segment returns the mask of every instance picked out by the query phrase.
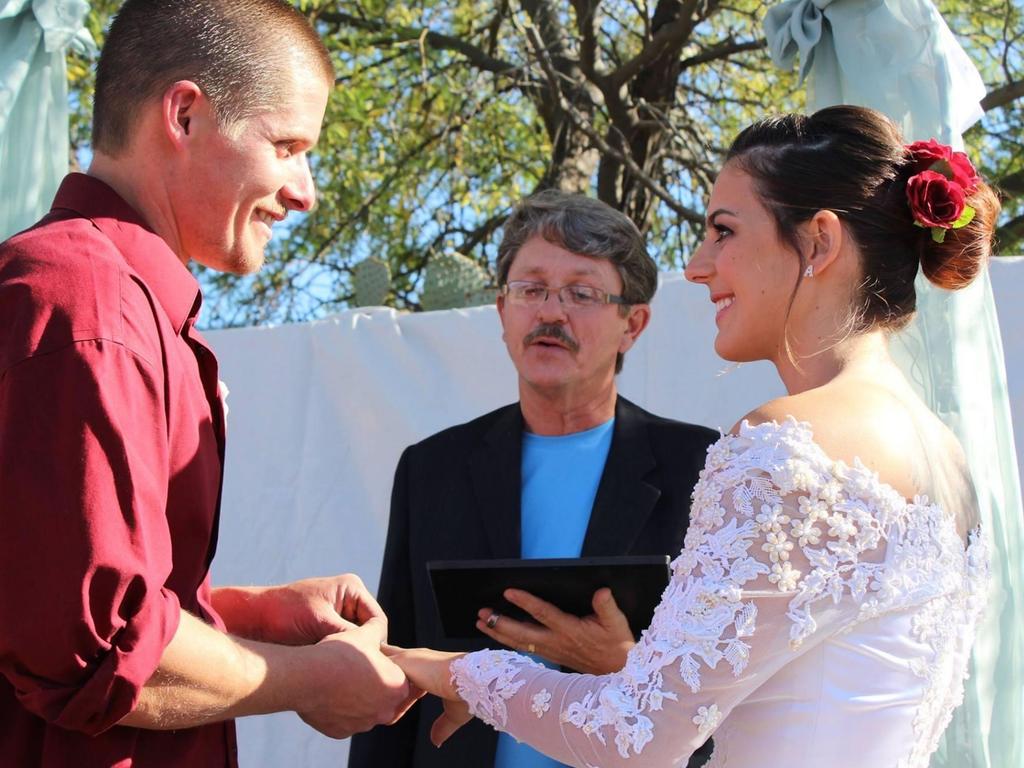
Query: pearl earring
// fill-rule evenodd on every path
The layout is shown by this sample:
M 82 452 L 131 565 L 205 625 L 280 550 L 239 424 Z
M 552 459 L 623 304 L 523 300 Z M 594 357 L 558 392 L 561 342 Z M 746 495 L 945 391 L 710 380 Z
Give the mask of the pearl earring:
M 814 275 L 814 270 L 813 265 L 809 265 L 805 268 L 804 276 L 811 279 Z

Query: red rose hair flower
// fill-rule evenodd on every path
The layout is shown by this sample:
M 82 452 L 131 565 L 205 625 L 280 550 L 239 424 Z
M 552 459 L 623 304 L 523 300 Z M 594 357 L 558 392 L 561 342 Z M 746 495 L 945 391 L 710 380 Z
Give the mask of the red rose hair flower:
M 906 147 L 914 162 L 914 172 L 907 184 L 907 198 L 916 225 L 931 229 L 933 239 L 940 243 L 944 241 L 946 231 L 963 227 L 973 219 L 975 210 L 965 202 L 967 195 L 973 192 L 979 182 L 979 177 L 965 153 L 953 151 L 951 147 L 931 139 L 912 143 Z
M 931 165 L 937 161 L 948 160 L 952 154 L 952 147 L 941 144 L 934 138 L 927 141 L 917 141 L 906 146 L 907 151 L 912 155 L 915 162 L 915 173 L 929 169 Z
M 934 171 L 926 170 L 916 175 L 909 180 L 907 187 L 907 196 L 915 216 L 915 221 L 923 226 L 948 228 L 961 217 L 965 207 L 965 195 L 962 187 L 954 181 L 949 180 L 942 174 Z

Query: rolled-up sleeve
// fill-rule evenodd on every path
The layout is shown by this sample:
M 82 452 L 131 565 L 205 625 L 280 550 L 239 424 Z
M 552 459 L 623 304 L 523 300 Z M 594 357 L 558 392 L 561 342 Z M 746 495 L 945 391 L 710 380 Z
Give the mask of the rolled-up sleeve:
M 168 434 L 164 388 L 158 361 L 150 361 L 117 342 L 93 338 L 23 360 L 0 374 L 0 671 L 15 687 L 20 704 L 53 725 L 94 735 L 112 726 L 130 711 L 177 629 L 180 612 L 177 596 L 164 587 L 172 568 L 172 549 L 167 520 Z

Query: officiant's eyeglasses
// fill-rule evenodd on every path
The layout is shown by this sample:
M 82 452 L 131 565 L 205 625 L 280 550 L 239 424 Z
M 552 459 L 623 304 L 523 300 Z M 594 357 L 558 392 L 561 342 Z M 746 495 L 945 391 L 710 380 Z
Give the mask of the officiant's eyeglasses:
M 530 281 L 511 281 L 502 288 L 502 294 L 513 304 L 522 306 L 535 307 L 545 303 L 552 292 L 557 293 L 560 303 L 565 307 L 577 309 L 591 308 L 607 304 L 615 304 L 624 305 L 629 303 L 621 296 L 610 294 L 598 288 L 585 285 L 568 285 L 555 289 L 544 284 Z

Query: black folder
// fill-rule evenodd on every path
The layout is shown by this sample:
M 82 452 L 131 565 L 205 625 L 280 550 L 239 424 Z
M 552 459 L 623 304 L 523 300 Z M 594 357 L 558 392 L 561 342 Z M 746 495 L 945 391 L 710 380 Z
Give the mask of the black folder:
M 594 592 L 603 587 L 610 587 L 636 638 L 648 626 L 670 577 L 669 556 L 645 556 L 590 557 L 561 559 L 517 559 L 430 561 L 427 566 L 443 630 L 448 639 L 478 638 L 481 633 L 475 627 L 479 609 L 489 607 L 504 615 L 523 621 L 532 621 L 530 616 L 503 598 L 504 589 L 515 588 L 529 592 L 574 615 L 583 616 L 593 613 L 591 601 Z

